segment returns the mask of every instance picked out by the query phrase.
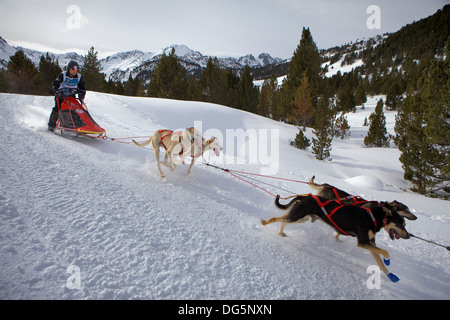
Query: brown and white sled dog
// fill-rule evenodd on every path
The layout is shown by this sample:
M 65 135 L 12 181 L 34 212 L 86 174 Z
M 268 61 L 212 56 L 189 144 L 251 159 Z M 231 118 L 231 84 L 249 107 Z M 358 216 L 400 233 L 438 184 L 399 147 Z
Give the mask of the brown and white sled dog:
M 170 130 L 158 130 L 151 138 L 144 142 L 139 143 L 134 140 L 132 141 L 138 146 L 143 147 L 151 143 L 154 151 L 158 169 L 162 178 L 165 177 L 160 165 L 160 148 L 163 147 L 166 151 L 164 159 L 162 163 L 167 164 L 171 171 L 175 170 L 176 166 L 183 162 L 186 157 L 191 155 L 193 147 L 197 145 L 199 149 L 202 144 L 203 140 L 201 133 L 193 127 L 192 127 L 182 131 L 175 132 Z
M 353 205 L 344 205 L 338 201 L 328 200 L 322 197 L 310 194 L 308 195 L 300 195 L 295 198 L 286 205 L 280 204 L 278 197 L 275 201 L 276 206 L 281 209 L 288 210 L 288 213 L 279 217 L 274 217 L 268 220 L 261 219 L 261 225 L 265 225 L 276 222 L 281 222 L 280 235 L 284 237 L 287 236 L 283 231 L 286 224 L 293 223 L 304 223 L 311 217 L 313 222 L 318 219 L 329 225 L 339 234 L 356 237 L 358 247 L 369 250 L 381 270 L 388 276 L 391 281 L 396 282 L 399 280 L 396 276 L 388 271 L 385 265 L 390 265 L 389 252 L 376 246 L 375 241 L 375 236 L 377 232 L 384 228 L 392 240 L 402 238 L 407 240 L 410 236 L 405 227 L 405 219 L 387 203 L 382 206 L 376 206 L 369 209 Z M 381 254 L 384 258 L 384 265 L 380 256 Z

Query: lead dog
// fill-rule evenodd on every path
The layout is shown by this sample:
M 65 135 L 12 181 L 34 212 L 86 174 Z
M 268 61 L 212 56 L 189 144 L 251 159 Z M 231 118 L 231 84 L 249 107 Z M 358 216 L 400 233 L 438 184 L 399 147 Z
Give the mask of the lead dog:
M 394 282 L 399 281 L 398 277 L 388 271 L 385 265 L 390 265 L 389 252 L 376 246 L 375 241 L 375 236 L 377 232 L 384 228 L 392 240 L 402 238 L 407 240 L 410 236 L 405 227 L 405 220 L 394 209 L 387 204 L 366 209 L 352 205 L 344 205 L 338 201 L 328 200 L 322 197 L 309 194 L 311 195 L 300 195 L 295 198 L 286 205 L 280 204 L 278 196 L 275 201 L 277 207 L 284 210 L 288 210 L 288 213 L 279 217 L 274 217 L 268 220 L 261 219 L 261 224 L 265 226 L 271 223 L 281 222 L 280 235 L 284 237 L 287 236 L 283 231 L 286 224 L 293 223 L 305 223 L 310 217 L 314 221 L 318 218 L 333 228 L 339 234 L 356 237 L 358 247 L 369 250 L 381 270 Z M 380 254 L 384 257 L 384 265 L 381 259 Z
M 182 132 L 176 132 L 169 130 L 159 130 L 149 139 L 145 142 L 139 143 L 134 140 L 132 140 L 138 147 L 143 147 L 151 143 L 154 151 L 158 169 L 162 178 L 166 178 L 160 166 L 160 148 L 162 147 L 166 150 L 166 154 L 164 158 L 163 163 L 168 165 L 171 171 L 174 171 L 177 165 L 184 161 L 184 159 L 192 153 L 192 148 L 196 145 L 202 145 L 203 138 L 200 132 L 193 127 L 191 127 Z M 179 156 L 178 161 L 173 157 Z
M 188 176 L 190 173 L 193 165 L 196 160 L 207 151 L 210 150 L 214 151 L 215 155 L 218 156 L 220 155 L 220 151 L 224 150 L 223 149 L 218 140 L 215 136 L 205 141 L 203 138 L 201 149 L 199 148 L 198 144 L 194 144 L 193 148 L 191 150 L 191 154 L 190 154 L 192 158 L 190 165 L 188 169 Z
M 410 212 L 409 208 L 404 204 L 395 200 L 392 202 L 385 202 L 369 201 L 365 200 L 359 196 L 350 195 L 350 194 L 329 184 L 317 184 L 314 182 L 315 176 L 313 176 L 309 182 L 309 186 L 315 190 L 316 190 L 316 195 L 324 198 L 330 200 L 336 200 L 346 205 L 356 205 L 365 208 L 387 204 L 400 214 L 401 216 L 410 220 L 416 220 L 417 218 L 414 214 Z

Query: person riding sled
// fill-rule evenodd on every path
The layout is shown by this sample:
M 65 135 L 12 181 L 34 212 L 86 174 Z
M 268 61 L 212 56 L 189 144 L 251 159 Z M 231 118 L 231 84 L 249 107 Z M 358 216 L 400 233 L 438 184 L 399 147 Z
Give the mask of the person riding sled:
M 59 115 L 58 111 L 60 108 L 60 104 L 63 99 L 59 99 L 58 95 L 61 89 L 73 89 L 78 90 L 78 97 L 82 103 L 86 94 L 86 90 L 85 86 L 84 79 L 78 71 L 79 67 L 78 63 L 75 61 L 70 61 L 67 66 L 67 71 L 61 73 L 53 82 L 52 90 L 55 94 L 55 105 L 51 113 L 48 124 L 48 131 L 54 131 Z

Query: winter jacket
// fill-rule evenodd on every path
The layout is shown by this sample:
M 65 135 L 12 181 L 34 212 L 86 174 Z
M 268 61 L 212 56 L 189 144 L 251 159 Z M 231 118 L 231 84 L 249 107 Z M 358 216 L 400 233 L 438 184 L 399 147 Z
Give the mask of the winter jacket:
M 69 71 L 65 72 L 62 72 L 58 77 L 58 78 L 53 81 L 53 85 L 52 88 L 54 92 L 59 91 L 57 90 L 65 88 L 74 89 L 78 89 L 78 97 L 82 100 L 84 99 L 86 92 L 85 84 L 84 82 L 84 78 L 78 73 L 74 76 L 70 75 Z

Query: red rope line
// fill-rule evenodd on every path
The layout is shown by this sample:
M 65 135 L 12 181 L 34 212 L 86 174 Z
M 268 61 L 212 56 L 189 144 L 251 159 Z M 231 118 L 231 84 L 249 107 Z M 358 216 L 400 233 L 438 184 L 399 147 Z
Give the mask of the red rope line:
M 266 189 L 263 188 L 254 183 L 251 182 L 237 175 L 238 174 L 245 174 L 268 178 L 288 181 L 293 182 L 309 184 L 309 182 L 307 182 L 296 180 L 282 178 L 252 173 L 222 168 L 208 163 L 204 163 L 205 165 L 210 166 L 214 168 L 219 169 L 226 172 L 230 174 L 236 178 L 253 186 L 277 198 L 285 200 L 293 198 L 297 196 L 297 195 L 292 196 L 288 197 L 281 197 L 272 193 Z M 276 188 L 281 189 L 285 191 L 288 191 L 275 186 L 272 187 Z M 261 181 L 254 179 L 252 179 L 260 182 L 261 182 Z M 289 191 L 287 192 L 294 193 Z M 262 183 L 267 184 L 263 182 L 262 182 Z
M 279 197 L 278 196 L 259 186 L 253 183 L 238 176 L 234 174 L 228 170 L 224 170 L 236 178 L 253 186 L 275 197 Z M 280 199 L 290 199 L 288 198 L 281 198 L 280 196 Z

